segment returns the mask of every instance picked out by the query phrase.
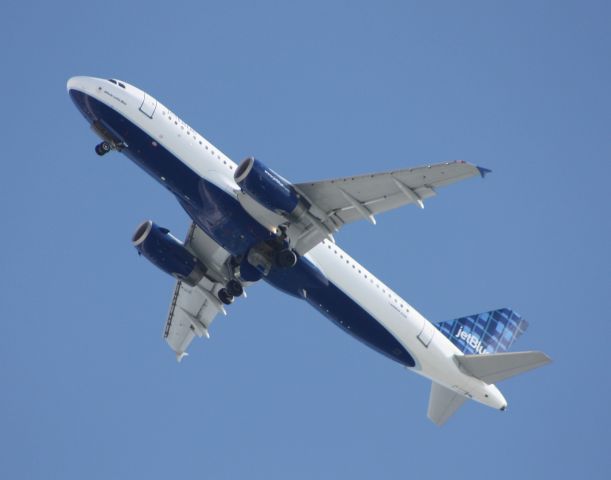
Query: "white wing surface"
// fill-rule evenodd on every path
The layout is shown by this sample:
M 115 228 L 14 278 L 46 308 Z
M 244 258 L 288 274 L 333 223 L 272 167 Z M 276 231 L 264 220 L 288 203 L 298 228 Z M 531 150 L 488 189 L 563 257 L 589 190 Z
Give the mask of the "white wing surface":
M 545 353 L 536 351 L 527 351 L 523 352 L 508 352 L 480 355 L 456 355 L 455 358 L 458 363 L 460 368 L 466 373 L 489 384 L 493 384 L 506 379 L 544 365 L 548 364 L 552 361 Z
M 428 412 L 427 414 L 429 419 L 439 426 L 441 426 L 446 423 L 449 418 L 460 408 L 467 398 L 435 382 L 432 382 L 429 400 Z
M 308 216 L 293 226 L 292 238 L 296 237 L 295 248 L 302 255 L 325 238 L 331 235 L 345 224 L 365 218 L 375 224 L 375 215 L 405 205 L 413 203 L 423 208 L 425 199 L 436 195 L 436 189 L 473 176 L 483 176 L 490 171 L 462 161 L 456 161 L 393 171 L 307 183 L 293 184 L 296 189 L 311 205 Z
M 177 281 L 163 335 L 166 341 L 175 352 L 178 362 L 183 358 L 189 345 L 195 337 L 204 337 L 209 338 L 209 327 L 218 313 L 226 314 L 224 307 L 217 297 L 218 290 L 222 288 L 228 278 L 225 263 L 229 254 L 193 223 L 185 240 L 185 246 L 202 261 L 208 270 L 203 278 L 197 285 L 192 287 L 181 281 Z
M 178 362 L 186 355 L 186 351 L 190 343 L 196 336 L 209 338 L 208 330 L 213 320 L 219 312 L 225 313 L 223 306 L 214 295 L 213 290 L 201 286 L 191 287 L 182 282 L 178 281 L 176 286 L 164 332 L 164 338 L 176 354 Z

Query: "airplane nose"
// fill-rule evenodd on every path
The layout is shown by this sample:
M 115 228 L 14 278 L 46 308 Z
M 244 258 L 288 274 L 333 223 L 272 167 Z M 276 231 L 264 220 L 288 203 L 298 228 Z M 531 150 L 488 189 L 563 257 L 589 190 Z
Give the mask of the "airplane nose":
M 96 115 L 92 109 L 91 102 L 99 96 L 98 91 L 100 87 L 100 79 L 83 76 L 76 76 L 69 79 L 66 86 L 69 95 L 76 107 L 85 117 L 90 122 L 95 121 Z
M 97 79 L 92 77 L 82 76 L 75 76 L 70 78 L 67 82 L 67 91 L 69 92 L 73 90 L 85 93 L 92 93 Z
M 67 91 L 70 92 L 70 90 L 78 90 L 78 87 L 80 83 L 79 79 L 83 77 L 76 76 L 75 77 L 71 77 L 67 82 Z

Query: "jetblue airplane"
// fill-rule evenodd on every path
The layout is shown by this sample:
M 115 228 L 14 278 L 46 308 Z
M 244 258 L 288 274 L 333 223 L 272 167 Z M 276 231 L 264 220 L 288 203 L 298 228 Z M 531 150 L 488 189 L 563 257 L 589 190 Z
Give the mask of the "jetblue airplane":
M 475 176 L 483 176 L 490 171 L 462 161 L 449 162 L 380 173 L 293 184 L 252 156 L 237 165 L 167 107 L 147 93 L 123 81 L 80 76 L 71 78 L 66 85 L 69 95 L 101 140 L 94 149 L 99 156 L 114 151 L 122 152 L 170 191 L 193 220 L 184 243 L 149 219 L 136 228 L 132 241 L 139 254 L 177 279 L 163 336 L 180 362 L 194 337 L 208 337 L 211 321 L 238 297 L 245 297 L 244 288 L 260 280 L 311 305 L 340 328 L 373 349 L 432 381 L 427 417 L 440 426 L 447 421 L 468 398 L 498 410 L 505 410 L 508 404 L 495 383 L 551 361 L 543 352 L 508 352 L 515 340 L 526 330 L 528 323 L 509 307 L 433 324 L 336 244 L 333 235 L 345 224 L 363 219 L 375 224 L 375 215 L 410 203 L 423 207 L 424 200 L 435 195 L 438 188 Z

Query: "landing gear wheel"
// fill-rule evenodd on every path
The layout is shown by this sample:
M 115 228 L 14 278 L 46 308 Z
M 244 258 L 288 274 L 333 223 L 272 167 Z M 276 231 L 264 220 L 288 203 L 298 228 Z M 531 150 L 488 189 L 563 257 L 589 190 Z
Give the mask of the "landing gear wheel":
M 294 267 L 297 262 L 297 256 L 292 250 L 288 249 L 283 249 L 276 253 L 275 262 L 278 267 L 283 268 L 290 268 Z
M 243 295 L 244 291 L 243 287 L 240 282 L 234 279 L 231 279 L 227 284 L 225 288 L 228 294 L 234 297 L 239 297 Z
M 234 296 L 229 293 L 225 288 L 223 288 L 218 291 L 218 297 L 221 302 L 226 305 L 230 305 L 232 304 L 234 300 Z
M 100 156 L 102 156 L 109 152 L 112 148 L 109 142 L 104 141 L 95 146 L 95 152 Z

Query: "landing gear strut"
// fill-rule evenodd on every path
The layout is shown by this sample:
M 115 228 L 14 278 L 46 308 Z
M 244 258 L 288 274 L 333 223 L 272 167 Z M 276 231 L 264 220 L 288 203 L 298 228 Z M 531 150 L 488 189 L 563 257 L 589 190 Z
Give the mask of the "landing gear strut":
M 112 148 L 110 143 L 106 141 L 104 141 L 99 144 L 95 146 L 95 152 L 100 156 L 102 156 L 108 153 Z

